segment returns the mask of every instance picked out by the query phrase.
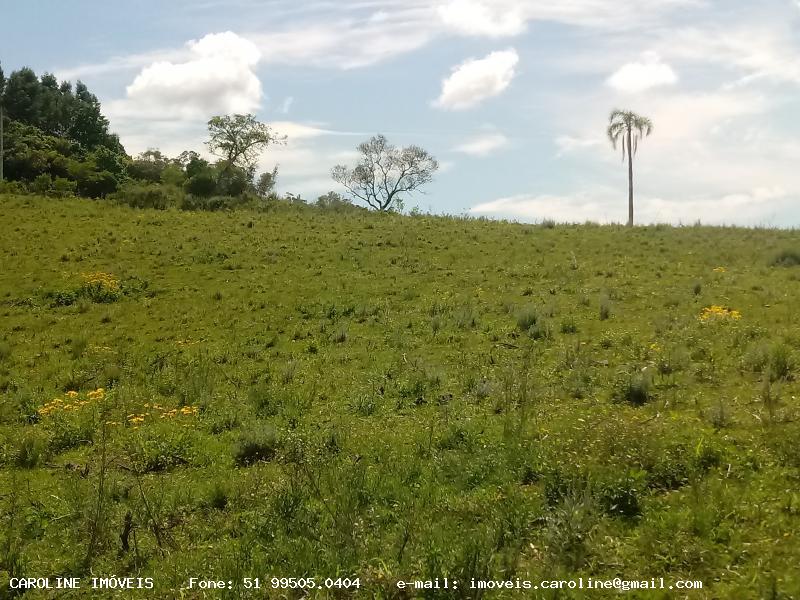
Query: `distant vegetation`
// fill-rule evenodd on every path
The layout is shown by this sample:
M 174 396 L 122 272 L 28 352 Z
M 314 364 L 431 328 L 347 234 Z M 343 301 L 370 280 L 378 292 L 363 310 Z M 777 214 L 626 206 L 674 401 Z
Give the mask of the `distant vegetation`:
M 107 199 L 138 208 L 201 210 L 217 210 L 305 202 L 301 197 L 290 193 L 281 198 L 275 192 L 278 169 L 257 174 L 258 157 L 269 145 L 286 143 L 286 138 L 249 114 L 215 116 L 208 121 L 208 150 L 219 158 L 212 163 L 193 150 L 186 150 L 176 157 L 168 157 L 157 149 L 150 149 L 132 158 L 126 153 L 117 136 L 108 131 L 109 121 L 102 115 L 98 99 L 79 81 L 74 90 L 69 82 L 59 83 L 53 75 L 46 73 L 38 78 L 29 67 L 15 71 L 6 79 L 0 67 L 0 118 L 3 124 L 3 159 L 0 164 L 0 192 L 37 194 L 60 198 L 75 196 Z M 318 207 L 339 210 L 353 208 L 351 200 L 363 202 L 367 207 L 382 211 L 402 209 L 404 196 L 429 182 L 438 165 L 434 158 L 416 145 L 398 150 L 379 135 L 360 145 L 362 160 L 354 169 L 337 165 L 332 177 L 352 194 L 349 200 L 333 191 L 318 198 Z

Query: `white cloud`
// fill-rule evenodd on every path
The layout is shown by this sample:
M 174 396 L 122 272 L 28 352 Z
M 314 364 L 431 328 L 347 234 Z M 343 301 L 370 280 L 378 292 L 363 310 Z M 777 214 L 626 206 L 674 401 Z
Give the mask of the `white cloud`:
M 454 150 L 469 155 L 482 157 L 487 156 L 494 151 L 507 145 L 509 141 L 507 137 L 501 133 L 497 132 L 491 132 L 479 135 L 455 147 Z
M 156 119 L 203 119 L 219 113 L 245 113 L 255 111 L 260 104 L 263 93 L 261 84 L 253 69 L 260 59 L 260 52 L 254 44 L 232 32 L 209 34 L 200 39 L 188 42 L 189 58 L 182 62 L 158 61 L 142 69 L 126 90 L 126 99 L 110 104 L 108 111 L 112 118 L 138 115 Z
M 278 109 L 278 112 L 282 114 L 288 114 L 293 103 L 294 99 L 292 96 L 287 96 L 283 101 L 281 105 Z
M 436 35 L 435 21 L 429 7 L 416 7 L 412 6 L 373 13 L 365 18 L 339 18 L 303 23 L 279 30 L 254 32 L 247 35 L 261 50 L 263 63 L 269 63 L 322 68 L 350 69 L 367 67 L 418 49 L 428 44 Z
M 433 103 L 440 108 L 458 110 L 469 108 L 474 106 L 486 99 L 500 94 L 508 87 L 515 75 L 515 68 L 519 60 L 517 52 L 513 49 L 501 51 L 496 51 L 481 59 L 471 59 L 455 67 L 451 75 L 443 80 L 441 96 Z
M 595 137 L 575 137 L 568 135 L 562 135 L 555 138 L 555 143 L 558 149 L 556 156 L 562 156 L 577 151 L 599 146 L 603 143 L 602 139 Z
M 526 25 L 524 19 L 518 10 L 511 6 L 502 6 L 474 0 L 453 0 L 438 7 L 438 13 L 445 27 L 461 34 L 492 37 L 515 36 L 525 31 Z
M 641 61 L 627 63 L 610 76 L 606 83 L 618 91 L 632 93 L 641 92 L 656 87 L 674 85 L 679 80 L 671 66 L 662 61 L 656 53 L 645 53 Z
M 669 31 L 658 44 L 659 50 L 663 55 L 697 63 L 718 65 L 728 70 L 737 69 L 744 73 L 734 83 L 742 85 L 764 80 L 774 83 L 800 84 L 800 61 L 796 33 L 793 29 L 787 29 L 785 23 L 772 23 L 768 26 L 760 25 L 744 25 L 723 27 L 687 28 Z
M 637 198 L 635 202 L 636 223 L 640 224 L 659 223 L 692 224 L 698 221 L 705 224 L 771 225 L 791 201 L 786 191 L 780 186 L 760 187 L 741 192 L 676 199 L 644 196 Z M 599 187 L 590 192 L 582 192 L 564 195 L 548 195 L 522 194 L 501 198 L 476 205 L 468 211 L 472 214 L 508 218 L 529 222 L 536 222 L 551 218 L 557 222 L 578 223 L 589 221 L 604 223 L 622 223 L 627 217 L 627 199 L 624 192 Z
M 505 197 L 479 204 L 471 208 L 469 213 L 509 218 L 532 222 L 540 221 L 544 219 L 553 219 L 559 222 L 582 222 L 587 221 L 608 222 L 614 213 L 608 209 L 608 204 L 586 193 L 579 193 L 572 195 L 544 195 L 523 194 Z

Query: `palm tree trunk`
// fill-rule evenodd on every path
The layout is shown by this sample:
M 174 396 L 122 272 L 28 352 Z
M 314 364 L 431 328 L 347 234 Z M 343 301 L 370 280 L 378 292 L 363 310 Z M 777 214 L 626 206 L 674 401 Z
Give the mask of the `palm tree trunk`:
M 628 219 L 627 226 L 632 228 L 634 220 L 633 197 L 633 165 L 632 154 L 633 156 L 632 147 L 632 134 L 630 128 L 628 128 L 627 133 L 628 161 L 629 196 L 628 201 Z

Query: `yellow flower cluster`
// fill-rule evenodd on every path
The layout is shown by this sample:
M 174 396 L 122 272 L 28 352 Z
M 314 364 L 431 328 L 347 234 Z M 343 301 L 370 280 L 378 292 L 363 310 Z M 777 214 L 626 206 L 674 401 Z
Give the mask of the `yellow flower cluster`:
M 189 416 L 197 416 L 200 409 L 196 406 L 185 406 L 180 408 L 168 409 L 156 403 L 152 404 L 146 402 L 143 406 L 147 409 L 153 409 L 161 414 L 157 415 L 162 419 L 171 419 L 178 415 Z M 151 412 L 145 412 L 141 413 L 132 413 L 126 416 L 128 423 L 134 427 L 134 429 L 138 428 L 140 424 L 144 423 L 147 418 L 151 416 Z
M 82 276 L 85 286 L 96 286 L 109 291 L 119 291 L 119 280 L 112 275 L 108 273 L 97 271 L 99 272 L 82 273 Z
M 727 271 L 726 267 L 722 266 L 719 266 L 715 268 L 714 267 L 713 271 L 719 273 L 724 273 Z
M 87 399 L 81 401 L 79 392 L 72 390 L 65 393 L 63 398 L 56 398 L 42 406 L 36 411 L 43 417 L 59 411 L 70 411 L 81 408 L 93 401 L 102 400 L 105 396 L 105 391 L 103 387 L 87 393 Z
M 703 309 L 699 317 L 702 322 L 706 322 L 714 320 L 726 320 L 724 319 L 738 320 L 741 318 L 741 314 L 738 310 L 734 310 L 718 305 L 713 305 Z

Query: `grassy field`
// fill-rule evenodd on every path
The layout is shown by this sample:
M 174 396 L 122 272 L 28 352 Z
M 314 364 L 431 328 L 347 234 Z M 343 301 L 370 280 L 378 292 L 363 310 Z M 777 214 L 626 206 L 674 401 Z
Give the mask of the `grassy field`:
M 269 589 L 270 577 L 359 578 L 360 589 L 313 591 L 320 597 L 480 597 L 468 580 L 603 578 L 701 580 L 704 590 L 630 593 L 641 598 L 800 598 L 800 430 L 795 363 L 800 349 L 798 232 L 761 229 L 529 225 L 427 216 L 404 216 L 285 207 L 263 212 L 207 213 L 137 210 L 89 201 L 0 197 L 0 596 L 10 576 L 153 576 L 155 589 L 126 592 L 77 591 L 63 597 L 301 597 L 303 592 Z M 448 576 L 463 582 L 458 590 L 399 592 L 395 581 Z M 485 591 L 484 597 L 584 598 L 579 591 Z M 233 590 L 181 590 L 191 577 L 234 581 Z M 262 590 L 245 589 L 244 577 L 260 577 Z M 609 589 L 590 597 L 620 597 Z M 38 590 L 25 598 L 55 597 Z

